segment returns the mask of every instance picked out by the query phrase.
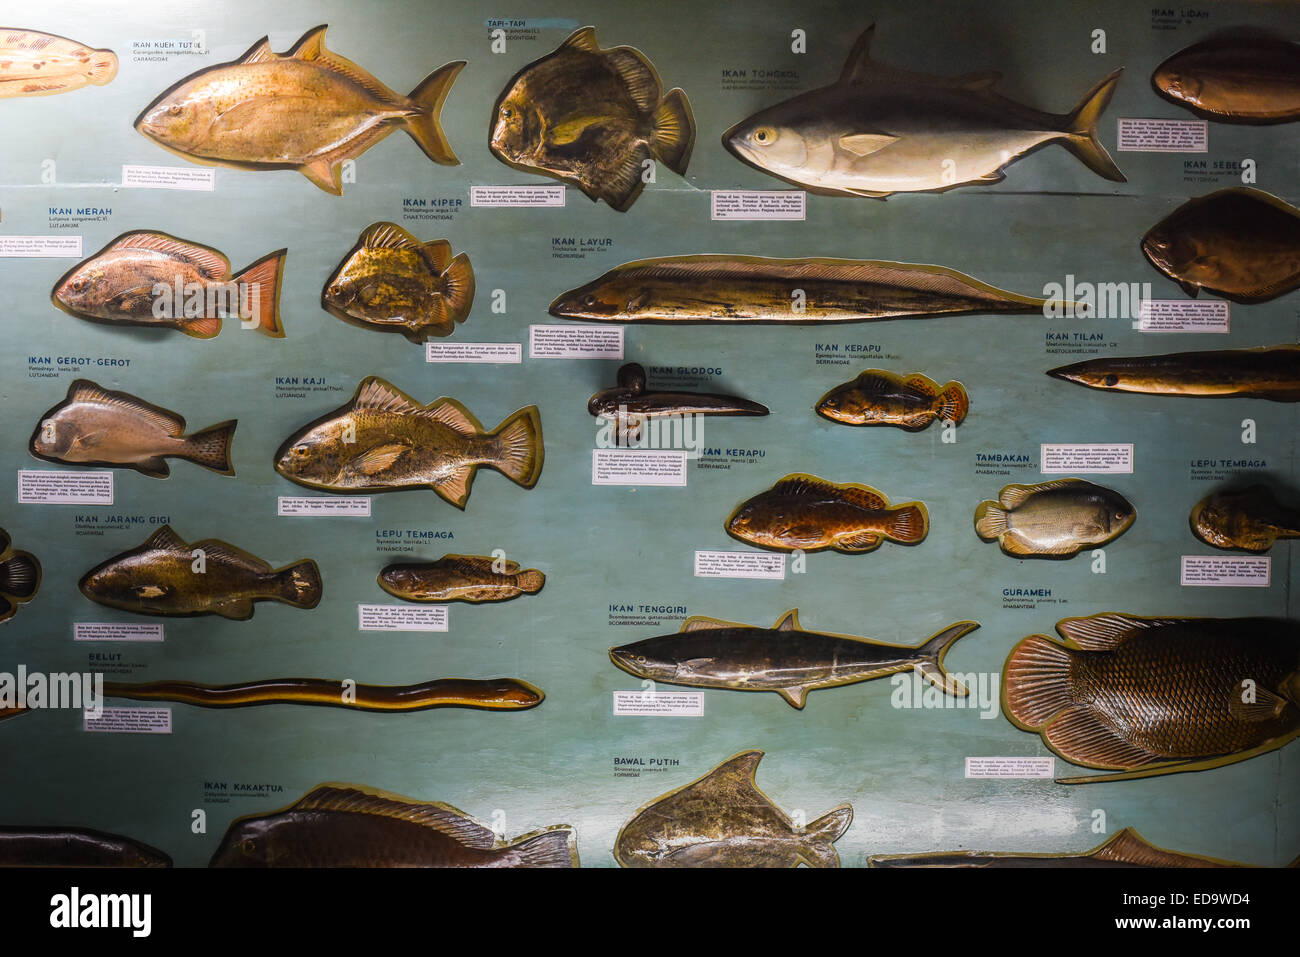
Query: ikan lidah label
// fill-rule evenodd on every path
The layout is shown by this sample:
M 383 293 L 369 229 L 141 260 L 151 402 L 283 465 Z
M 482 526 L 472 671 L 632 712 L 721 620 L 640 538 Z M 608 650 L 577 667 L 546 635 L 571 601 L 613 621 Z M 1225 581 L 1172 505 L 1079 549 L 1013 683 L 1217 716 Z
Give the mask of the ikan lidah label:
M 694 576 L 708 578 L 726 578 L 783 580 L 785 576 L 786 555 L 752 552 L 738 552 L 701 550 L 694 553 Z
M 66 505 L 82 504 L 95 505 L 114 505 L 114 474 L 109 471 L 52 471 L 19 469 L 18 474 L 18 502 L 22 504 L 43 504 Z
M 1040 448 L 1041 474 L 1089 473 L 1098 474 L 1129 474 L 1134 472 L 1134 444 L 1042 444 Z
M 620 716 L 702 717 L 704 713 L 704 696 L 703 692 L 648 691 L 613 691 L 613 715 Z
M 1052 779 L 1055 774 L 1053 757 L 976 757 L 968 756 L 965 760 L 965 778 L 995 778 Z
M 592 449 L 592 485 L 667 486 L 687 486 L 687 455 L 686 451 L 668 450 Z
M 380 605 L 358 604 L 359 631 L 376 632 L 446 632 L 450 629 L 447 605 Z
M 1208 153 L 1208 121 L 1147 118 L 1119 118 L 1118 122 L 1117 147 L 1119 151 L 1168 152 Z
M 623 327 L 558 325 L 530 325 L 530 358 L 618 359 L 622 359 L 624 354 L 624 331 Z
M 802 221 L 806 219 L 806 193 L 802 191 L 756 190 L 713 190 L 711 194 L 711 219 L 715 221 L 764 220 L 795 220 Z
M 1226 556 L 1182 555 L 1181 561 L 1180 585 L 1185 586 L 1250 587 L 1268 587 L 1271 583 L 1271 558 L 1266 556 Z
M 277 514 L 282 517 L 369 517 L 371 513 L 371 497 L 279 496 L 277 507 Z
M 98 719 L 91 718 L 88 712 L 83 713 L 84 730 L 88 732 L 159 734 L 172 734 L 172 710 L 168 708 L 114 708 L 104 707 Z

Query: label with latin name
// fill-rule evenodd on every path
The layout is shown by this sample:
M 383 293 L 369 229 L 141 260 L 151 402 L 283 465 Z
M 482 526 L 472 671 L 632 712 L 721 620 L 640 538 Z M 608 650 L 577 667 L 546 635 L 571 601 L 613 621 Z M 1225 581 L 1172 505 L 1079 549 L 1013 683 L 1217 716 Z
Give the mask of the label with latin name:
M 786 556 L 782 554 L 697 550 L 694 554 L 694 576 L 709 578 L 732 578 L 785 580 Z
M 1054 757 L 976 757 L 968 756 L 965 760 L 965 778 L 996 778 L 1049 779 L 1054 777 Z
M 1131 474 L 1134 470 L 1134 444 L 1040 444 L 1040 470 L 1042 474 L 1087 473 L 1098 473 Z
M 52 471 L 19 469 L 18 474 L 18 502 L 22 504 L 53 504 L 70 505 L 77 504 L 110 505 L 114 503 L 114 474 L 109 471 Z
M 624 352 L 624 328 L 617 326 L 549 325 L 529 325 L 530 358 L 622 359 Z
M 1119 151 L 1167 152 L 1208 153 L 1208 121 L 1152 118 L 1119 118 L 1118 122 L 1117 147 Z
M 278 497 L 277 514 L 282 517 L 325 517 L 344 516 L 367 517 L 371 514 L 371 497 L 284 496 Z
M 1251 587 L 1268 587 L 1271 583 L 1271 558 L 1266 556 L 1238 556 L 1182 555 L 1180 585 L 1185 586 Z
M 135 188 L 172 189 L 194 191 L 213 191 L 215 187 L 215 169 L 196 167 L 169 167 L 130 165 L 122 165 L 122 188 Z
M 425 359 L 427 363 L 506 363 L 517 364 L 522 362 L 522 344 L 517 342 L 488 342 L 482 343 L 454 342 L 426 342 L 425 347 Z
M 659 691 L 613 691 L 613 715 L 618 716 L 647 716 L 702 717 L 704 713 L 704 694 L 699 692 Z
M 470 206 L 475 207 L 565 207 L 566 188 L 562 185 L 512 185 L 510 186 L 475 186 L 470 188 Z
M 82 254 L 82 236 L 26 236 L 6 235 L 0 237 L 0 257 L 7 258 L 80 258 Z
M 172 708 L 117 708 L 103 707 L 99 719 L 91 718 L 88 712 L 83 712 L 84 730 L 89 732 L 166 734 L 172 733 Z
M 109 642 L 164 642 L 164 625 L 154 624 L 119 622 L 74 622 L 73 627 L 73 641 Z
M 711 219 L 716 221 L 723 220 L 796 220 L 801 221 L 806 219 L 806 193 L 802 191 L 762 190 L 712 190 L 711 195 Z
M 445 632 L 450 629 L 447 605 L 422 605 L 418 606 L 358 604 L 359 631 L 384 632 Z
M 687 455 L 686 451 L 664 450 L 592 449 L 592 485 L 676 486 L 683 487 L 687 485 Z
M 1143 300 L 1140 305 L 1139 320 L 1136 328 L 1144 332 L 1228 333 L 1230 329 L 1230 303 L 1220 300 Z

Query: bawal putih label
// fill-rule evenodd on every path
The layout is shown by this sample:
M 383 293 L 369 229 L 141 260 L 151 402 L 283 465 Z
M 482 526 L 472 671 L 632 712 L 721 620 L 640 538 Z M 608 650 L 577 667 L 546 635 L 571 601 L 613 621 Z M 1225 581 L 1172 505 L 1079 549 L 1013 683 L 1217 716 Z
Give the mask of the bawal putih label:
M 1131 474 L 1134 470 L 1134 446 L 1130 444 L 1115 444 L 1094 443 L 1090 444 L 1041 444 L 1040 449 L 1040 470 L 1042 474 Z
M 591 359 L 622 359 L 624 352 L 624 332 L 623 327 L 567 325 L 529 325 L 530 358 Z
M 654 691 L 613 691 L 613 715 L 620 716 L 702 717 L 704 713 L 704 694 L 700 692 Z
M 564 207 L 566 190 L 564 186 L 520 185 L 518 186 L 478 186 L 470 188 L 470 206 L 475 207 Z
M 786 556 L 782 554 L 699 550 L 694 553 L 694 576 L 705 578 L 727 578 L 784 580 L 786 571 Z
M 117 708 L 103 707 L 100 718 L 91 719 L 89 712 L 83 712 L 84 730 L 88 732 L 157 734 L 172 734 L 172 710 L 168 708 Z
M 215 187 L 215 169 L 192 167 L 162 167 L 156 166 L 122 165 L 122 187 L 128 188 L 171 189 L 191 191 L 213 191 Z
M 426 342 L 425 359 L 427 363 L 474 363 L 497 364 L 517 364 L 522 362 L 522 345 L 516 342 L 484 343 L 451 341 L 451 342 Z
M 128 622 L 74 622 L 73 627 L 73 640 L 89 642 L 148 642 L 155 643 L 164 641 L 164 626 L 160 624 L 151 624 Z
M 683 487 L 687 485 L 687 452 L 671 450 L 592 449 L 592 485 L 611 486 L 670 486 Z
M 1140 305 L 1139 318 L 1136 326 L 1141 332 L 1160 333 L 1176 332 L 1197 333 L 1228 333 L 1230 329 L 1230 303 L 1220 300 L 1143 300 Z
M 380 605 L 358 604 L 358 630 L 365 632 L 446 632 L 450 629 L 447 605 Z
M 964 777 L 969 778 L 1008 778 L 1031 779 L 1052 779 L 1055 774 L 1053 757 L 978 757 L 968 756 L 965 760 L 965 768 Z
M 82 237 L 78 235 L 74 236 L 23 236 L 8 235 L 0 237 L 0 258 L 82 258 Z
M 1213 587 L 1269 587 L 1271 583 L 1271 559 L 1267 556 L 1239 556 L 1183 555 L 1181 559 L 1180 584 L 1186 587 L 1200 586 Z
M 282 517 L 369 517 L 371 513 L 371 498 L 367 497 L 279 496 L 277 504 L 277 514 Z
M 23 504 L 77 505 L 114 505 L 114 474 L 109 471 L 66 471 L 18 470 L 18 503 Z
M 758 190 L 711 190 L 711 219 L 715 221 L 770 220 L 791 220 L 802 221 L 806 219 L 806 193 L 801 191 Z
M 1189 120 L 1146 118 L 1118 118 L 1117 151 L 1184 153 L 1208 153 L 1208 123 L 1203 120 Z

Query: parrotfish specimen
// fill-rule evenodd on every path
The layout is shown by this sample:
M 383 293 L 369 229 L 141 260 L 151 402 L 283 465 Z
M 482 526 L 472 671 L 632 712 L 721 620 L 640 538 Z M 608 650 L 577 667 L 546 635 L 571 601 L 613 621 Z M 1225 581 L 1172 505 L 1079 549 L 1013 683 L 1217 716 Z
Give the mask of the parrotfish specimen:
M 1239 865 L 1202 856 L 1164 850 L 1149 843 L 1132 827 L 1126 828 L 1093 849 L 1082 854 L 1025 854 L 1006 852 L 967 851 L 869 856 L 869 867 L 976 868 L 1148 868 L 1152 867 L 1195 868 L 1235 867 Z
M 0 825 L 0 867 L 171 867 L 173 862 L 168 855 L 146 844 L 121 836 L 84 828 L 48 826 L 22 826 Z
M 975 510 L 975 531 L 984 540 L 997 540 L 1005 553 L 1017 557 L 1040 556 L 1059 558 L 1071 557 L 1084 548 L 1100 546 L 1114 540 L 1130 527 L 1136 519 L 1136 510 L 1122 495 L 1108 488 L 1078 479 L 1070 478 L 1032 485 L 1013 484 L 1003 488 L 997 501 L 983 501 Z
M 639 363 L 628 363 L 619 368 L 616 387 L 599 391 L 589 399 L 588 410 L 592 416 L 613 420 L 621 433 L 630 436 L 639 431 L 639 425 L 647 419 L 684 415 L 767 416 L 770 410 L 761 404 L 730 395 L 690 392 L 654 391 L 648 389 L 646 372 Z
M 1242 490 L 1212 493 L 1194 506 L 1190 515 L 1190 524 L 1195 535 L 1204 542 L 1218 548 L 1262 552 L 1269 550 L 1278 539 L 1300 538 L 1300 511 L 1283 506 L 1267 486 L 1255 485 Z
M 11 539 L 4 530 L 0 528 L 0 623 L 9 620 L 17 611 L 18 605 L 30 601 L 38 591 L 41 580 L 41 567 L 34 555 L 11 548 Z
M 1211 120 L 1233 123 L 1270 124 L 1289 122 L 1300 118 L 1300 45 L 1273 37 L 1243 34 L 1215 37 L 1187 47 L 1165 60 L 1153 73 L 1152 84 L 1158 93 L 1173 102 Z
M 897 192 L 944 191 L 965 185 L 997 183 L 1005 177 L 1001 170 L 1026 154 L 1051 143 L 1061 143 L 1099 176 L 1121 183 L 1125 178 L 1096 137 L 1098 119 L 1112 96 L 1121 71 L 1116 70 L 1090 90 L 1071 114 L 1062 115 L 1040 112 L 992 92 L 1001 74 L 989 71 L 949 79 L 907 71 L 873 62 L 868 55 L 874 26 L 860 35 L 836 84 L 802 94 L 757 113 L 723 133 L 723 145 L 745 163 L 816 193 L 883 198 Z
M 103 86 L 112 81 L 118 70 L 118 59 L 110 49 L 95 49 L 69 39 L 37 31 L 0 27 L 0 98 L 54 94 L 80 88 L 90 84 Z
M 464 61 L 449 63 L 428 76 L 408 97 L 395 93 L 354 63 L 324 48 L 325 25 L 306 33 L 289 54 L 274 54 L 265 36 L 237 61 L 204 69 L 179 82 L 154 101 L 135 122 L 136 129 L 182 157 L 198 163 L 252 169 L 297 169 L 319 188 L 341 196 L 341 163 L 355 158 L 396 129 L 404 129 L 432 161 L 445 165 L 458 165 L 439 123 L 440 109 Z
M 1190 352 L 1136 357 L 1093 359 L 1049 370 L 1049 376 L 1096 389 L 1138 393 L 1208 397 L 1236 397 L 1259 398 L 1282 402 L 1300 401 L 1300 346 L 1279 346 L 1217 351 Z
M 387 565 L 378 576 L 379 585 L 387 592 L 401 599 L 416 602 L 440 602 L 461 601 L 473 603 L 503 601 L 540 591 L 545 582 L 545 575 L 537 569 L 522 569 L 518 562 L 485 556 L 447 555 L 435 562 L 403 563 Z
M 885 370 L 871 369 L 860 373 L 855 379 L 828 392 L 816 405 L 815 411 L 825 418 L 848 425 L 863 426 L 893 426 L 914 432 L 924 429 L 937 420 L 958 425 L 969 411 L 969 398 L 962 384 L 953 380 L 942 386 L 920 372 L 905 376 Z

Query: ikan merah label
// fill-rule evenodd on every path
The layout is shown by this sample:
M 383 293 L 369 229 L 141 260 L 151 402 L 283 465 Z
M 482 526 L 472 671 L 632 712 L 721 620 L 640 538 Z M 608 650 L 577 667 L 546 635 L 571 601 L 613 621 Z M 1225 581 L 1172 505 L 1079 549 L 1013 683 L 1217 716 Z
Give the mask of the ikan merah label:
M 1231 587 L 1268 587 L 1271 583 L 1271 558 L 1267 556 L 1182 555 L 1181 560 L 1180 584 L 1185 587 L 1200 586 Z
M 976 757 L 968 756 L 965 760 L 965 778 L 1008 778 L 1031 779 L 1052 779 L 1055 773 L 1053 757 Z
M 675 450 L 598 449 L 592 449 L 592 485 L 663 486 L 683 487 L 687 485 L 687 452 Z
M 380 632 L 446 632 L 450 629 L 447 605 L 380 605 L 358 604 L 359 631 Z
M 704 694 L 700 692 L 686 692 L 649 690 L 645 691 L 613 691 L 613 715 L 620 716 L 702 717 L 704 713 Z

